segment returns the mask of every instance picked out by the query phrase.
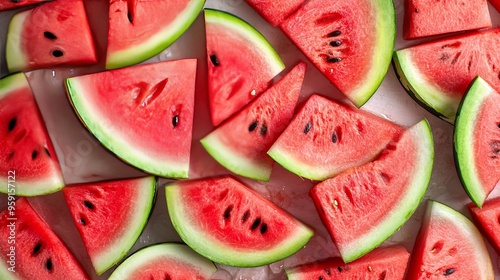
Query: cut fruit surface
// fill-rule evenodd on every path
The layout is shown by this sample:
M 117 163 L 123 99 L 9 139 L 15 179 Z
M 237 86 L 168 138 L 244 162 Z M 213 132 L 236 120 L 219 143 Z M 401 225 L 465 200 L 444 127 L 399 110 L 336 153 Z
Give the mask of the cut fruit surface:
M 132 65 L 143 61 L 156 55 L 172 44 L 189 28 L 201 11 L 205 2 L 204 0 L 149 1 L 136 0 L 132 1 L 115 0 L 111 0 L 109 8 L 109 21 L 108 40 L 106 62 L 106 69 L 113 69 Z
M 286 1 L 264 0 L 245 0 L 250 5 L 265 19 L 274 26 L 280 25 L 283 21 L 300 8 L 302 4 L 306 2 L 306 0 L 290 0 Z
M 385 147 L 388 143 L 401 133 L 405 129 L 380 117 L 358 109 L 345 106 L 319 95 L 313 94 L 270 148 L 268 154 L 278 163 L 290 171 L 300 176 L 314 180 L 324 180 L 342 172 L 351 167 L 358 166 L 373 160 Z
M 349 99 L 359 108 L 374 94 L 380 85 L 389 67 L 394 46 L 396 29 L 394 5 L 392 0 L 352 0 L 336 1 L 310 0 L 296 12 L 282 23 L 280 27 L 284 32 L 322 73 Z
M 455 210 L 445 205 L 435 201 L 429 200 L 421 227 L 418 233 L 411 256 L 408 270 L 405 278 L 409 280 L 416 279 L 465 279 L 492 280 L 495 278 L 490 258 L 485 244 L 480 233 L 471 221 Z
M 0 181 L 0 192 L 21 196 L 34 196 L 56 192 L 65 186 L 58 159 L 27 79 L 23 73 L 19 73 L 0 79 L 0 135 Z
M 83 65 L 96 63 L 97 61 L 92 34 L 89 26 L 83 1 L 78 0 L 70 1 L 53 1 L 15 15 L 10 22 L 7 36 L 6 49 L 6 59 L 9 72 L 25 71 L 67 65 Z
M 244 108 L 205 137 L 201 141 L 206 150 L 222 165 L 236 174 L 262 181 L 269 181 L 274 161 L 266 152 L 292 119 L 306 70 L 306 63 L 302 62 L 296 66 L 279 81 L 264 92 Z
M 463 185 L 470 198 L 480 207 L 490 193 L 500 181 L 500 94 L 481 78 L 477 77 L 471 84 L 464 97 L 458 110 L 454 133 L 454 143 L 455 159 L 458 172 Z
M 3 11 L 18 8 L 26 6 L 31 5 L 37 4 L 49 1 L 50 0 L 16 0 L 3 0 L 5 1 L 0 1 L 0 11 Z
M 500 81 L 497 77 L 500 73 L 500 55 L 495 49 L 500 43 L 500 28 L 495 28 L 483 31 L 473 31 L 421 44 L 394 52 L 394 67 L 402 85 L 417 102 L 432 113 L 450 123 L 454 122 L 457 109 L 461 100 L 469 85 L 476 76 L 480 76 L 499 92 L 500 90 Z
M 352 168 L 337 176 L 319 183 L 311 189 L 311 195 L 321 218 L 345 262 L 350 262 L 362 256 L 372 250 L 387 239 L 405 223 L 417 208 L 427 189 L 432 172 L 434 151 L 432 134 L 428 122 L 424 119 L 410 128 L 401 135 L 400 139 L 389 144 L 382 154 L 374 161 L 359 167 Z
M 111 181 L 70 185 L 63 189 L 63 193 L 75 224 L 81 236 L 89 256 L 98 275 L 104 272 L 123 258 L 133 246 L 145 227 L 154 204 L 156 189 L 156 179 L 152 177 Z
M 217 269 L 215 265 L 210 261 L 201 256 L 184 244 L 166 243 L 162 243 L 143 248 L 132 255 L 119 265 L 111 275 L 109 280 L 120 280 L 153 279 L 177 279 L 182 280 L 195 279 L 199 280 L 208 279 L 215 273 Z
M 178 178 L 188 178 L 192 135 L 196 68 L 196 59 L 185 59 L 142 65 L 70 78 L 66 80 L 67 93 L 74 108 L 81 120 L 100 142 L 119 157 L 130 164 L 149 173 L 165 177 Z
M 233 114 L 267 88 L 271 80 L 285 68 L 279 56 L 264 36 L 253 27 L 243 20 L 235 16 L 222 11 L 205 9 L 206 46 L 208 65 L 208 87 L 212 124 L 216 126 Z
M 169 214 L 175 229 L 183 240 L 198 253 L 215 262 L 232 266 L 245 267 L 252 267 L 265 265 L 285 258 L 295 253 L 305 245 L 314 233 L 310 229 L 281 209 L 246 186 L 231 177 L 217 177 L 172 183 L 166 187 L 166 198 Z
M 485 202 L 480 209 L 474 202 L 467 204 L 467 208 L 471 215 L 474 222 L 478 228 L 489 241 L 495 250 L 500 254 L 500 224 L 499 220 L 500 214 L 500 197 L 496 197 L 485 201 Z

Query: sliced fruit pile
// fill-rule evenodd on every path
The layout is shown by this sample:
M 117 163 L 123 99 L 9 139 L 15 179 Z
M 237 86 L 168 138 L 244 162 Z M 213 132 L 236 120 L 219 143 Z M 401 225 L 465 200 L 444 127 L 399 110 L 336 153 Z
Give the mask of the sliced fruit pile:
M 8 206 L 0 213 L 0 279 L 215 279 L 246 278 L 231 269 L 263 268 L 259 279 L 286 277 L 293 279 L 494 279 L 493 261 L 481 232 L 500 253 L 499 223 L 500 199 L 492 196 L 500 178 L 500 57 L 495 50 L 500 43 L 500 27 L 493 28 L 487 1 L 404 1 L 402 40 L 443 35 L 396 51 L 396 10 L 392 0 L 346 0 L 342 1 L 300 0 L 287 1 L 247 0 L 246 8 L 258 11 L 252 19 L 244 8 L 234 7 L 235 14 L 210 7 L 219 6 L 204 0 L 154 1 L 114 0 L 97 4 L 81 0 L 30 1 L 0 2 L 0 11 L 14 9 L 6 35 L 5 62 L 9 75 L 0 79 L 0 191 Z M 411 127 L 391 120 L 386 113 L 360 108 L 374 95 L 386 77 L 391 59 L 401 84 L 420 105 L 453 125 L 454 163 L 461 183 L 472 202 L 459 199 L 453 205 L 467 206 L 473 220 L 426 194 L 431 185 L 437 155 L 430 117 L 418 113 Z M 97 171 L 75 181 L 66 179 L 67 149 L 51 131 L 41 101 L 46 101 L 32 81 L 38 72 L 64 76 L 62 83 L 46 86 L 66 92 L 64 101 L 76 122 L 95 136 L 95 146 L 109 151 L 112 158 L 144 175 L 135 177 L 127 173 L 111 178 L 99 170 L 108 162 L 96 160 Z M 192 35 L 193 28 L 203 29 L 204 38 L 193 38 L 189 47 L 203 53 L 202 59 L 191 56 L 172 56 L 179 38 Z M 322 93 L 309 77 L 316 73 L 341 95 Z M 421 230 L 412 232 L 408 222 L 425 200 L 424 219 L 414 218 Z M 415 240 L 412 250 L 393 236 L 402 228 L 407 242 Z M 93 4 L 106 9 L 106 17 L 98 20 Z M 156 204 L 158 185 L 164 185 L 164 198 Z M 287 47 L 296 48 L 293 58 L 280 53 Z M 285 42 L 275 42 L 271 32 L 279 32 Z M 270 23 L 266 25 L 255 24 L 261 16 Z M 319 249 L 318 238 L 329 242 Z M 61 225 L 74 229 L 68 232 L 61 231 Z

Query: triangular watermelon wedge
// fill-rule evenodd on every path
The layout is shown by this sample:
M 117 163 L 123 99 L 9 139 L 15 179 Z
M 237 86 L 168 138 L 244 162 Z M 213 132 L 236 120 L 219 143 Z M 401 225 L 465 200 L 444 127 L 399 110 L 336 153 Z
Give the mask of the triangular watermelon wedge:
M 67 79 L 66 86 L 69 98 L 76 112 L 84 124 L 104 146 L 128 163 L 146 172 L 164 177 L 177 178 L 188 178 L 192 135 L 196 68 L 196 58 L 147 64 L 76 77 Z
M 56 192 L 64 187 L 62 172 L 52 143 L 26 77 L 23 73 L 19 73 L 0 79 L 0 131 L 1 135 L 0 140 L 0 192 L 23 196 L 34 196 Z
M 159 53 L 169 46 L 181 36 L 191 25 L 202 10 L 205 0 L 150 1 L 138 0 L 129 0 L 127 1 L 109 1 L 109 22 L 108 39 L 106 61 L 106 69 L 120 68 L 138 63 L 150 58 Z
M 0 242 L 0 279 L 90 279 L 80 264 L 60 238 L 55 234 L 49 226 L 34 210 L 26 198 L 21 198 L 16 201 L 9 199 L 9 207 L 0 213 L 0 238 L 5 241 Z
M 123 258 L 133 246 L 145 227 L 154 203 L 156 191 L 156 179 L 151 176 L 142 178 L 70 185 L 65 188 L 63 192 L 66 202 L 97 274 L 100 275 Z
M 302 62 L 296 66 L 279 81 L 260 95 L 240 111 L 208 135 L 200 140 L 207 151 L 222 165 L 233 172 L 240 175 L 258 180 L 265 181 L 269 180 L 274 161 L 266 152 L 292 119 L 294 111 L 300 92 L 306 69 L 306 63 Z
M 6 49 L 6 59 L 9 72 L 26 71 L 63 65 L 79 65 L 92 64 L 98 62 L 94 47 L 94 41 L 88 21 L 84 4 L 82 0 L 74 0 L 70 1 L 54 1 L 17 14 L 11 19 L 7 36 Z

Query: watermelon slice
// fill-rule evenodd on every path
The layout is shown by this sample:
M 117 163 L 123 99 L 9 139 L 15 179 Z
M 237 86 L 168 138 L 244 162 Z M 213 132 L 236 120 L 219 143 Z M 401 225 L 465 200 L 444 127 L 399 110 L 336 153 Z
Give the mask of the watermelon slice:
M 324 180 L 342 172 L 351 167 L 361 165 L 374 159 L 385 147 L 388 143 L 402 132 L 403 128 L 386 120 L 361 110 L 342 105 L 319 95 L 313 94 L 294 118 L 285 130 L 270 148 L 268 154 L 281 165 L 290 171 L 300 176 L 314 180 Z
M 337 257 L 295 267 L 290 269 L 285 269 L 289 280 L 336 279 L 404 279 L 404 277 L 410 255 L 406 249 L 400 245 L 395 245 L 391 246 L 376 248 L 371 252 L 359 259 L 347 264 L 343 262 L 341 258 Z
M 37 214 L 31 206 L 26 198 L 21 198 L 17 200 L 13 200 L 14 196 L 9 196 L 8 203 L 8 208 L 4 210 L 0 213 L 0 237 L 4 241 L 0 243 L 0 279 L 90 279 L 81 266 L 66 246 L 50 228 L 46 222 Z
M 136 0 L 111 0 L 109 10 L 109 21 L 108 40 L 106 62 L 106 69 L 120 68 L 138 63 L 150 58 L 159 53 L 169 46 L 175 41 L 189 28 L 203 8 L 205 0 L 150 1 Z
M 306 2 L 306 0 L 288 0 L 284 1 L 268 0 L 245 0 L 250 5 L 263 17 L 270 23 L 274 26 L 278 26 L 280 24 L 294 12 L 300 8 L 302 4 Z
M 495 50 L 500 43 L 500 28 L 495 28 L 484 31 L 475 31 L 449 37 L 425 43 L 394 52 L 394 67 L 402 85 L 415 100 L 430 112 L 450 123 L 454 122 L 457 109 L 462 98 L 469 85 L 476 76 L 480 76 L 500 92 L 500 81 L 498 77 L 500 73 L 500 54 Z
M 49 1 L 50 0 L 2 0 L 4 1 L 0 1 L 0 11 L 3 11 L 18 8 L 30 5 L 32 5 Z
M 500 181 L 500 94 L 493 89 L 488 83 L 478 76 L 472 83 L 465 96 L 458 111 L 455 127 L 454 136 L 454 143 L 455 159 L 458 172 L 463 185 L 470 198 L 480 207 L 490 193 Z
M 109 280 L 124 280 L 147 279 L 209 279 L 217 270 L 216 266 L 211 262 L 198 254 L 184 244 L 165 243 L 153 245 L 144 248 L 133 254 L 117 267 L 115 271 L 110 276 Z
M 394 4 L 392 0 L 350 0 L 336 1 L 310 0 L 300 9 L 281 24 L 282 30 L 326 77 L 347 97 L 359 108 L 370 98 L 380 85 L 389 67 L 394 46 L 396 29 Z
M 496 10 L 500 12 L 500 0 L 489 0 L 489 2 Z
M 0 79 L 0 133 L 4 133 L 0 139 L 0 192 L 23 196 L 34 196 L 56 192 L 64 187 L 64 183 L 58 159 L 33 95 L 24 73 L 19 73 Z
M 418 233 L 410 260 L 409 267 L 406 277 L 407 280 L 418 279 L 464 279 L 491 280 L 495 278 L 490 257 L 483 239 L 479 232 L 472 222 L 460 213 L 445 205 L 435 201 L 429 200 L 421 227 Z
M 476 29 L 487 28 L 492 26 L 491 20 L 488 7 L 488 2 L 484 0 L 439 1 L 433 0 L 405 0 L 405 6 L 403 32 L 403 39 L 415 39 L 423 37 L 449 33 Z
M 165 177 L 178 178 L 184 178 L 188 177 L 192 132 L 196 66 L 196 59 L 183 59 L 185 60 L 167 61 L 86 75 L 67 79 L 66 84 L 68 95 L 75 110 L 82 121 L 101 143 L 118 156 L 130 164 L 149 173 Z
M 321 218 L 345 262 L 350 262 L 364 255 L 386 240 L 406 222 L 417 208 L 427 189 L 432 172 L 434 151 L 432 134 L 428 122 L 424 119 L 404 132 L 399 140 L 391 143 L 378 159 L 365 165 L 353 168 L 333 178 L 323 181 L 311 189 L 311 195 Z
M 286 67 L 276 52 L 264 36 L 246 22 L 235 16 L 222 11 L 205 9 L 206 44 L 208 65 L 208 89 L 212 122 L 215 127 L 267 88 L 270 81 Z
M 166 198 L 168 211 L 174 227 L 184 242 L 200 254 L 215 262 L 232 266 L 245 267 L 252 267 L 265 265 L 285 258 L 293 254 L 303 247 L 313 235 L 313 231 L 281 209 L 252 190 L 231 177 L 218 177 L 173 183 L 166 187 Z
M 277 83 L 260 95 L 252 102 L 208 135 L 200 140 L 207 151 L 223 166 L 237 174 L 258 180 L 265 181 L 269 180 L 274 161 L 267 155 L 267 151 L 292 119 L 294 111 L 300 92 L 306 69 L 306 63 L 301 62 Z
M 26 71 L 63 65 L 79 65 L 92 64 L 97 62 L 93 39 L 83 2 L 79 0 L 71 1 L 55 1 L 41 5 L 29 10 L 16 14 L 12 19 L 9 26 L 6 45 L 6 59 L 9 72 Z
M 496 197 L 488 200 L 487 199 L 480 209 L 476 204 L 472 202 L 466 205 L 472 217 L 472 220 L 483 234 L 487 238 L 499 255 L 500 253 L 500 224 L 499 220 L 500 212 L 500 197 Z
M 156 192 L 156 180 L 153 176 L 144 178 L 130 179 L 92 183 L 87 183 L 67 186 L 63 191 L 64 196 L 76 226 L 82 238 L 93 265 L 98 275 L 104 272 L 123 258 L 133 246 L 146 225 L 153 206 Z

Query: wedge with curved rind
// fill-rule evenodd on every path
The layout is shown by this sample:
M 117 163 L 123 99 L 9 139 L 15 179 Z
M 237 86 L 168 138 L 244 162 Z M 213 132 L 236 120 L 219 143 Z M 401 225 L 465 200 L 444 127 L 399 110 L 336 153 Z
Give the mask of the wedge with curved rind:
M 457 113 L 454 134 L 454 151 L 456 165 L 460 179 L 465 190 L 471 199 L 477 206 L 481 207 L 489 194 L 493 190 L 500 180 L 500 93 L 496 92 L 489 84 L 480 77 L 476 77 L 472 82 L 462 101 Z

